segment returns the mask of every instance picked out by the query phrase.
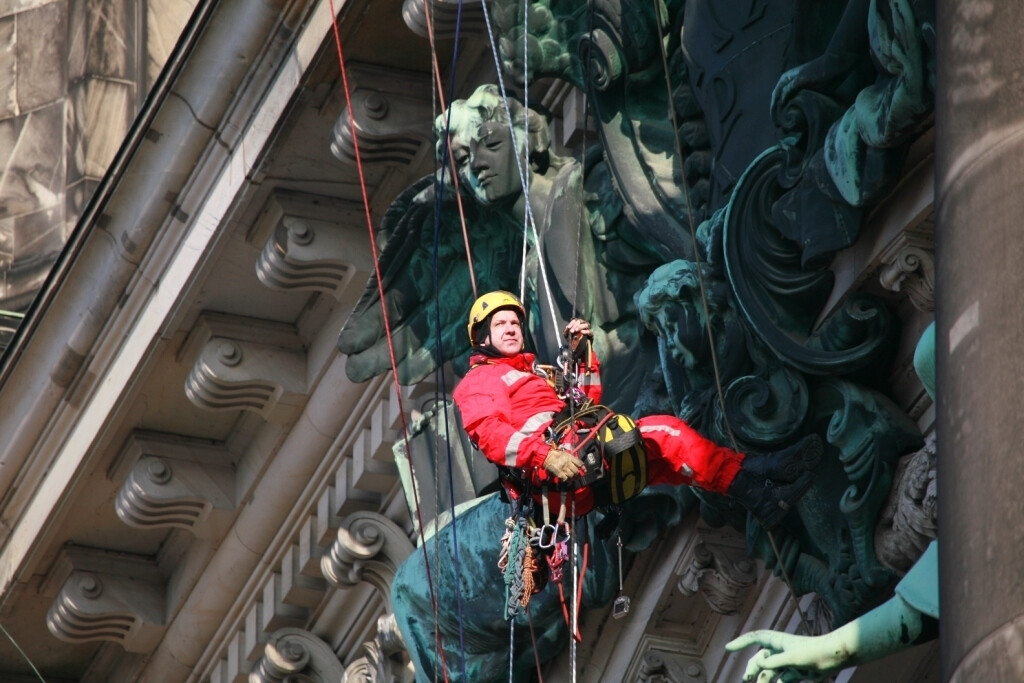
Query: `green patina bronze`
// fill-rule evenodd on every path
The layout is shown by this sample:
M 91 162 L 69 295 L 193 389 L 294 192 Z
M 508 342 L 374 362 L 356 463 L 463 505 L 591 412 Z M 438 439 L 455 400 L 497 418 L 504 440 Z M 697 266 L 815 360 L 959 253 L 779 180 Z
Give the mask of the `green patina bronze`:
M 649 272 L 661 262 L 654 249 L 623 217 L 623 207 L 605 163 L 597 153 L 579 161 L 552 153 L 548 125 L 538 114 L 511 100 L 506 105 L 494 85 L 484 85 L 437 119 L 440 158 L 448 155 L 442 136 L 447 129 L 460 185 L 471 201 L 463 202 L 478 292 L 502 289 L 518 292 L 523 261 L 524 220 L 530 218 L 531 228 L 526 231 L 525 283 L 531 339 L 542 356 L 553 357 L 559 345 L 559 321 L 581 316 L 594 324 L 596 349 L 606 363 L 605 382 L 620 389 L 608 402 L 621 410 L 629 410 L 642 390 L 645 375 L 632 370 L 637 363 L 644 367 L 656 365 L 653 339 L 641 340 L 633 297 Z M 414 384 L 436 370 L 439 338 L 446 358 L 455 359 L 456 370 L 463 370 L 470 348 L 463 329 L 474 296 L 450 178 L 440 202 L 434 178 L 425 178 L 399 198 L 386 215 L 381 228 L 387 239 L 380 258 L 401 382 Z M 340 335 L 339 348 L 349 356 L 347 371 L 352 380 L 361 381 L 390 369 L 376 283 L 372 281 Z M 519 167 L 528 179 L 529 193 L 523 191 Z M 509 114 L 516 134 L 509 131 Z
M 896 183 L 909 146 L 931 122 L 934 0 L 853 0 L 843 3 L 749 1 L 728 9 L 714 0 L 628 4 L 549 0 L 529 3 L 525 51 L 522 2 L 493 3 L 505 71 L 514 82 L 554 76 L 586 90 L 600 144 L 571 159 L 553 153 L 546 120 L 486 84 L 437 119 L 439 160 L 448 157 L 447 130 L 457 169 L 478 291 L 517 290 L 524 266 L 531 341 L 543 359 L 554 357 L 557 325 L 575 314 L 593 321 L 609 403 L 628 413 L 672 411 L 718 442 L 736 444 L 754 456 L 817 431 L 829 444 L 815 484 L 776 534 L 778 555 L 759 525 L 725 498 L 702 495 L 702 515 L 746 529 L 749 552 L 791 579 L 797 593 L 814 591 L 828 604 L 837 625 L 860 617 L 891 595 L 897 577 L 876 559 L 872 541 L 877 514 L 890 488 L 895 460 L 921 443 L 916 426 L 885 394 L 899 330 L 886 303 L 865 295 L 852 296 L 826 317 L 822 313 L 833 288 L 832 256 L 857 241 L 865 215 Z M 451 178 L 428 177 L 398 197 L 380 225 L 382 281 L 402 383 L 417 383 L 446 361 L 463 370 L 469 349 L 463 328 L 473 292 Z M 390 369 L 376 281 L 370 283 L 338 340 L 351 379 L 361 381 Z M 429 667 L 435 642 L 422 567 L 401 568 L 395 609 L 418 666 Z M 502 619 L 462 620 L 462 637 L 475 644 L 466 680 L 505 680 L 508 676 L 508 628 Z M 459 533 L 461 557 L 490 554 L 507 513 L 487 504 L 440 535 Z M 475 560 L 461 572 L 485 614 L 495 615 L 502 604 L 496 590 L 488 611 L 487 587 L 500 585 L 497 570 Z M 641 518 L 654 499 L 642 497 L 622 519 Z M 448 612 L 445 634 L 456 638 L 458 617 Z M 555 655 L 560 645 L 544 640 L 542 659 Z M 537 228 L 524 239 L 524 225 L 530 217 Z M 517 157 L 530 189 L 524 193 Z M 452 577 L 438 587 L 449 596 Z M 721 377 L 711 371 L 712 349 Z M 513 666 L 526 678 L 526 661 Z
M 760 649 L 748 662 L 744 676 L 745 681 L 773 679 L 788 682 L 823 679 L 845 668 L 888 655 L 935 636 L 935 620 L 939 619 L 938 541 L 933 541 L 924 553 L 896 586 L 895 595 L 884 603 L 829 633 L 817 636 L 804 636 L 765 630 L 746 633 L 726 645 L 728 650 L 737 651 L 756 644 Z M 919 341 L 914 356 L 915 369 L 929 395 L 935 398 L 935 331 L 933 322 L 926 330 Z

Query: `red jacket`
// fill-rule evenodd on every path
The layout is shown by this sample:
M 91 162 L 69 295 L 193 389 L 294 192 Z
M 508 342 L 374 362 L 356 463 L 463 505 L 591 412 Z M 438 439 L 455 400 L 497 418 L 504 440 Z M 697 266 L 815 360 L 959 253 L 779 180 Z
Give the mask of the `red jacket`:
M 498 465 L 526 469 L 538 484 L 549 478 L 542 465 L 552 446 L 546 440 L 545 430 L 551 425 L 555 414 L 565 406 L 546 377 L 535 370 L 535 355 L 525 352 L 509 357 L 472 356 L 470 360 L 471 369 L 454 390 L 453 397 L 460 412 L 465 430 L 489 460 Z M 595 354 L 591 353 L 589 361 L 580 365 L 577 371 L 580 389 L 595 402 L 600 402 L 599 363 Z

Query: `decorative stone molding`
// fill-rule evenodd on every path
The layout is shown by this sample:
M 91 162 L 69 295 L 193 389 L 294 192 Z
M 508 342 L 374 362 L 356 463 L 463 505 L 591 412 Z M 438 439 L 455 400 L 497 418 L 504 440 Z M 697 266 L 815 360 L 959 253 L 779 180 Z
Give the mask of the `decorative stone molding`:
M 700 592 L 714 611 L 721 614 L 735 614 L 742 608 L 751 587 L 756 581 L 756 565 L 754 561 L 742 554 L 729 553 L 725 547 L 712 547 L 704 541 L 695 545 L 690 564 L 685 568 L 677 584 L 680 592 L 684 595 L 691 596 Z
M 47 627 L 54 636 L 63 641 L 74 643 L 101 641 L 117 642 L 130 652 L 144 653 L 152 651 L 159 642 L 166 628 L 166 602 L 164 581 L 155 563 L 144 557 L 89 548 L 68 547 L 63 549 L 46 583 L 60 583 L 60 589 L 47 614 Z
M 923 312 L 929 313 L 935 310 L 935 277 L 934 244 L 930 232 L 916 230 L 902 232 L 897 240 L 890 245 L 881 256 L 882 267 L 879 272 L 880 283 L 885 289 L 895 292 L 905 292 L 914 307 Z M 931 228 L 931 221 L 925 221 L 924 226 Z
M 366 581 L 389 603 L 390 583 L 398 565 L 414 550 L 401 526 L 378 513 L 385 497 L 375 489 L 382 488 L 384 473 L 369 466 L 369 461 L 388 465 L 399 419 L 397 390 L 392 386 L 385 399 L 382 394 L 367 415 L 363 430 L 354 434 L 351 443 L 352 452 L 339 458 L 332 482 L 326 484 L 276 565 L 257 590 L 250 592 L 235 633 L 225 645 L 207 675 L 211 683 L 237 682 L 254 670 L 252 665 L 262 657 L 269 636 L 284 628 L 310 628 L 312 621 L 326 609 L 345 612 L 343 630 L 354 648 L 363 640 L 378 615 L 366 612 L 368 598 L 376 610 L 379 604 L 373 590 L 334 591 Z M 399 656 L 401 639 L 395 628 L 379 626 L 374 652 L 367 651 L 367 667 L 400 672 L 405 656 Z M 386 679 L 389 683 L 412 683 L 411 673 L 406 678 Z M 390 474 L 389 493 L 397 483 L 397 474 Z M 192 347 L 199 347 L 208 336 L 191 341 Z M 225 324 L 204 323 L 223 332 Z M 308 672 L 292 674 L 300 682 Z M 402 387 L 403 399 L 413 390 Z
M 154 434 L 136 433 L 130 438 L 125 451 L 133 454 L 135 463 L 126 477 L 115 502 L 115 510 L 120 519 L 128 525 L 140 528 L 177 527 L 186 529 L 200 537 L 209 537 L 217 535 L 235 507 L 235 474 L 226 450 L 202 443 L 191 444 L 187 439 Z
M 907 571 L 921 555 L 933 539 L 937 538 L 937 512 L 936 449 L 933 432 L 920 450 L 901 459 L 894 477 L 895 484 L 885 505 L 880 513 L 875 538 L 875 549 L 880 561 L 886 565 L 900 571 Z
M 673 653 L 656 650 L 650 650 L 643 655 L 637 676 L 633 679 L 637 683 L 703 683 L 707 680 L 702 663 L 698 660 Z
M 460 3 L 463 7 L 460 27 L 467 36 L 486 33 L 486 23 L 481 0 L 473 0 L 461 3 L 457 0 L 430 0 L 426 3 L 422 0 L 405 0 L 402 11 L 403 18 L 407 26 L 418 35 L 429 38 L 432 20 L 435 38 L 454 38 Z M 429 3 L 429 9 L 424 7 Z
M 376 637 L 362 646 L 365 654 L 351 663 L 345 670 L 344 683 L 410 683 L 414 681 L 415 673 L 406 654 L 406 649 L 393 614 L 389 614 L 377 619 L 378 631 Z
M 296 628 L 283 628 L 273 633 L 266 645 L 263 655 L 254 667 L 248 678 L 249 683 L 337 683 L 346 680 L 344 676 L 345 672 L 340 660 L 328 644 L 308 631 Z
M 430 96 L 430 81 L 421 75 L 405 75 L 394 70 L 383 70 L 365 65 L 354 65 L 349 68 L 351 80 L 356 84 L 351 93 L 349 104 L 338 118 L 332 133 L 331 153 L 341 161 L 354 164 L 356 159 L 352 120 L 358 137 L 359 157 L 362 163 L 385 164 L 403 167 L 413 165 L 420 156 L 433 149 L 433 114 Z M 371 88 L 361 84 L 373 84 Z
M 321 570 L 330 583 L 337 587 L 348 587 L 364 581 L 371 583 L 379 592 L 386 606 L 390 610 L 390 586 L 397 568 L 414 550 L 414 546 L 400 527 L 383 515 L 370 512 L 358 512 L 347 517 L 337 532 L 337 538 L 321 560 Z
M 248 410 L 259 414 L 270 422 L 285 423 L 295 416 L 303 404 L 308 390 L 306 356 L 297 337 L 290 328 L 260 320 L 243 320 L 226 316 L 219 316 L 209 322 L 206 341 L 201 346 L 185 385 L 185 393 L 195 405 L 213 411 Z M 226 320 L 231 320 L 227 325 L 215 324 Z
M 267 288 L 282 290 L 308 290 L 325 292 L 338 297 L 356 274 L 373 272 L 373 261 L 365 239 L 365 216 L 361 205 L 334 198 L 278 190 L 272 194 L 250 234 L 249 241 L 262 250 L 256 264 L 256 275 Z

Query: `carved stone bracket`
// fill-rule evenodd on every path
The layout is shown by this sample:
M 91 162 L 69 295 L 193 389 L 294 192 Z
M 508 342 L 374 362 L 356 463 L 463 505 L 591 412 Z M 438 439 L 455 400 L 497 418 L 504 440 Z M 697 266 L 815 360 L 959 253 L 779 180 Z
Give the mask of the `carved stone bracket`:
M 407 26 L 414 32 L 423 37 L 429 37 L 431 25 L 436 38 L 454 38 L 457 24 L 468 35 L 478 34 L 486 31 L 485 17 L 482 6 L 482 0 L 472 0 L 465 2 L 458 0 L 406 0 L 403 4 L 402 15 Z M 462 15 L 461 19 L 457 16 L 461 6 Z
M 357 512 L 346 518 L 327 554 L 321 560 L 321 569 L 325 577 L 336 587 L 352 586 L 363 581 L 371 583 L 379 592 L 385 604 L 390 610 L 390 587 L 398 566 L 413 552 L 414 546 L 400 527 L 383 515 L 370 512 Z
M 735 614 L 740 610 L 757 576 L 755 562 L 738 552 L 729 553 L 723 546 L 714 550 L 702 541 L 695 546 L 690 564 L 684 570 L 677 584 L 681 593 L 688 596 L 700 593 L 715 612 L 722 614 Z
M 355 163 L 356 159 L 353 126 L 358 137 L 359 157 L 363 163 L 385 164 L 406 167 L 415 163 L 418 158 L 433 146 L 432 120 L 433 115 L 430 97 L 429 80 L 419 75 L 404 75 L 394 70 L 382 70 L 366 65 L 354 65 L 348 69 L 352 80 L 356 84 L 351 93 L 349 104 L 339 117 L 332 132 L 331 153 L 343 163 Z M 372 88 L 361 84 L 373 84 Z
M 337 683 L 344 680 L 345 672 L 340 660 L 328 644 L 308 631 L 296 628 L 282 628 L 274 633 L 269 640 L 262 656 L 249 676 L 249 683 Z
M 195 405 L 210 410 L 248 410 L 259 414 L 269 421 L 283 423 L 295 416 L 304 401 L 307 390 L 307 371 L 305 354 L 298 339 L 290 329 L 264 321 L 231 319 L 218 317 L 216 322 L 231 321 L 228 325 L 213 324 L 208 328 L 206 341 L 201 345 L 192 369 L 185 383 L 185 393 Z
M 120 519 L 131 527 L 146 528 L 174 526 L 186 529 L 200 537 L 216 535 L 221 525 L 211 522 L 226 521 L 227 513 L 235 508 L 235 480 L 234 471 L 225 451 L 204 444 L 193 450 L 186 440 L 134 433 L 126 450 L 141 454 L 127 476 L 115 502 L 115 510 Z
M 707 680 L 703 666 L 699 660 L 672 653 L 655 650 L 649 650 L 643 657 L 637 675 L 633 680 L 637 683 L 703 683 Z
M 363 644 L 365 654 L 351 663 L 345 670 L 345 676 L 343 680 L 347 683 L 411 683 L 414 679 L 414 672 L 406 654 L 406 648 L 393 613 L 378 618 L 378 632 L 373 640 Z
M 277 191 L 271 195 L 249 237 L 249 241 L 262 250 L 256 265 L 256 273 L 261 282 L 270 289 L 322 291 L 338 297 L 357 273 L 371 273 L 373 264 L 369 249 L 365 244 L 365 216 L 360 204 L 317 195 Z
M 164 580 L 154 563 L 143 557 L 88 548 L 70 547 L 63 550 L 46 583 L 59 582 L 61 586 L 47 614 L 47 627 L 54 636 L 66 642 L 79 643 L 98 641 L 115 641 L 131 652 L 151 652 L 159 642 L 166 628 L 166 604 Z
M 934 245 L 930 239 L 924 239 L 916 233 L 904 232 L 881 256 L 882 266 L 879 273 L 879 280 L 883 287 L 894 292 L 905 292 L 913 306 L 923 312 L 932 312 L 935 308 L 935 274 Z

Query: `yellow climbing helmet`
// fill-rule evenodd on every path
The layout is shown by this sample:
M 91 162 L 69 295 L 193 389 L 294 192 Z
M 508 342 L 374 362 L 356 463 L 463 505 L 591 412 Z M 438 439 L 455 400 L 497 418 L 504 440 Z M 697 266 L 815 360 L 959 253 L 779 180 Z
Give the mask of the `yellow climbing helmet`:
M 487 319 L 490 315 L 498 310 L 511 309 L 517 312 L 521 320 L 525 318 L 525 308 L 519 299 L 508 291 L 496 290 L 479 296 L 474 302 L 470 310 L 467 331 L 471 346 L 475 346 L 474 333 L 477 327 Z

